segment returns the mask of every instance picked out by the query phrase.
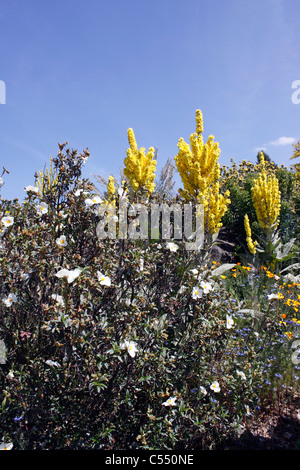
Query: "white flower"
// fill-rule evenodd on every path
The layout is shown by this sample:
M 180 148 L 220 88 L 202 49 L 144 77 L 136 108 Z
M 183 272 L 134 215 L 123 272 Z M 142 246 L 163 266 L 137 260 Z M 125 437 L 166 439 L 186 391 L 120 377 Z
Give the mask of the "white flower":
M 234 321 L 230 315 L 226 315 L 226 325 L 227 329 L 231 329 L 233 327 L 234 323 Z
M 60 363 L 50 360 L 46 360 L 45 363 L 50 366 L 53 367 L 61 367 Z
M 163 403 L 161 404 L 164 406 L 174 406 L 178 405 L 176 403 L 177 397 L 171 397 L 168 399 Z
M 0 450 L 11 450 L 13 448 L 13 444 L 11 443 L 1 443 L 0 446 Z
M 123 345 L 122 346 L 122 347 L 127 349 L 128 354 L 132 357 L 136 357 L 135 356 L 138 351 L 137 346 L 136 348 L 136 343 L 133 341 L 129 341 L 125 340 Z
M 25 189 L 26 192 L 31 192 L 38 193 L 39 191 L 38 187 L 37 187 L 30 185 L 28 186 L 26 186 Z
M 4 227 L 8 227 L 12 225 L 13 225 L 14 221 L 14 218 L 10 216 L 6 216 L 2 218 L 1 221 L 4 226 Z
M 99 271 L 97 273 L 98 279 L 101 285 L 108 286 L 108 288 L 111 284 L 111 279 L 107 276 L 106 276 Z
M 14 374 L 13 371 L 11 371 L 7 374 L 7 378 L 9 379 L 13 379 L 14 378 Z
M 60 211 L 59 210 L 58 215 L 64 219 L 66 219 L 68 217 L 68 213 L 65 213 L 64 211 Z
M 77 197 L 79 197 L 81 193 L 85 195 L 88 195 L 89 193 L 90 192 L 83 189 L 79 189 L 73 194 Z
M 87 207 L 90 207 L 94 205 L 95 204 L 99 204 L 103 202 L 101 198 L 98 196 L 94 196 L 93 198 L 89 198 L 85 200 L 85 203 Z
M 61 235 L 60 237 L 56 239 L 56 243 L 60 246 L 65 246 L 67 245 L 66 238 L 64 235 Z
M 65 277 L 67 278 L 68 282 L 69 283 L 73 282 L 81 273 L 81 269 L 76 268 L 75 270 L 62 269 L 55 274 L 55 276 L 60 278 Z
M 142 271 L 143 271 L 144 267 L 144 260 L 145 259 L 141 258 L 139 264 L 139 270 Z
M 62 296 L 57 294 L 52 294 L 52 299 L 54 299 L 60 306 L 64 306 L 64 300 Z
M 206 389 L 202 386 L 200 386 L 200 390 L 203 395 L 206 395 L 207 393 Z
M 13 304 L 12 303 L 17 301 L 17 296 L 14 294 L 10 293 L 5 300 L 4 298 L 3 301 L 7 307 L 9 307 Z
M 46 203 L 42 202 L 36 205 L 36 211 L 37 211 L 39 215 L 46 214 L 48 211 L 48 205 Z
M 247 405 L 245 406 L 246 410 L 246 414 L 248 415 L 251 415 L 251 411 L 249 405 Z
M 189 271 L 194 275 L 196 276 L 199 272 L 196 268 L 192 269 Z
M 170 242 L 169 242 L 166 244 L 166 248 L 173 252 L 176 252 L 178 249 L 179 248 L 177 244 Z
M 1 176 L 0 179 L 0 188 L 4 183 L 3 179 Z
M 82 189 L 79 189 L 73 194 L 77 197 L 79 197 L 81 193 L 87 194 L 87 192 Z
M 246 376 L 244 372 L 240 371 L 237 371 L 237 375 L 238 375 L 243 379 L 241 380 L 246 380 Z
M 200 287 L 194 287 L 192 293 L 192 297 L 193 299 L 197 299 L 202 297 L 202 290 L 198 288 Z
M 212 290 L 212 286 L 209 282 L 201 281 L 200 285 L 202 288 L 204 293 L 206 294 Z
M 210 389 L 214 391 L 216 393 L 220 392 L 220 387 L 218 381 L 214 381 L 210 386 Z
M 269 301 L 270 300 L 274 299 L 278 299 L 280 298 L 279 293 L 275 294 L 268 294 L 267 296 Z

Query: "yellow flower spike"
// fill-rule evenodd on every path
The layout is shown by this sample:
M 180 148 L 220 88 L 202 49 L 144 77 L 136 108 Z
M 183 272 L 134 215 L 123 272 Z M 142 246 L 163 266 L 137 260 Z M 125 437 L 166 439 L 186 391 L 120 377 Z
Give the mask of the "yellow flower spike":
M 115 205 L 115 196 L 116 192 L 114 184 L 114 178 L 113 176 L 109 176 L 108 179 L 107 191 L 108 199 L 109 202 Z
M 128 137 L 128 141 L 130 146 L 130 148 L 135 154 L 138 150 L 138 149 L 137 145 L 136 140 L 133 129 L 129 128 L 127 133 Z
M 130 146 L 127 150 L 127 156 L 124 161 L 125 168 L 124 169 L 124 174 L 128 179 L 131 186 L 136 193 L 141 187 L 152 193 L 155 188 L 155 182 L 156 161 L 154 158 L 155 154 L 155 150 L 152 146 L 145 155 L 145 148 L 138 148 L 134 134 L 133 129 L 128 129 L 128 141 Z
M 276 228 L 279 223 L 278 219 L 281 206 L 281 195 L 279 189 L 279 183 L 274 173 L 267 173 L 263 154 L 261 151 L 260 156 L 260 163 L 261 171 L 252 189 L 252 198 L 258 221 L 261 227 L 265 229 Z
M 182 197 L 187 200 L 194 200 L 204 205 L 204 223 L 207 231 L 211 234 L 216 233 L 222 225 L 221 220 L 230 202 L 228 190 L 224 195 L 220 193 L 220 186 L 219 181 L 221 173 L 221 169 L 218 161 L 220 153 L 219 143 L 214 142 L 214 136 L 210 135 L 206 143 L 204 144 L 202 135 L 203 129 L 203 120 L 201 110 L 196 110 L 196 132 L 190 135 L 190 146 L 181 137 L 178 142 L 178 153 L 174 159 L 185 190 L 180 189 L 179 191 Z
M 196 109 L 196 133 L 198 134 L 202 134 L 203 132 L 203 117 L 202 112 L 199 108 L 197 111 Z
M 251 229 L 248 215 L 246 214 L 244 218 L 244 225 L 246 233 L 246 239 L 248 247 L 248 248 L 251 254 L 255 255 L 256 253 L 256 249 L 257 241 L 253 242 L 252 237 Z

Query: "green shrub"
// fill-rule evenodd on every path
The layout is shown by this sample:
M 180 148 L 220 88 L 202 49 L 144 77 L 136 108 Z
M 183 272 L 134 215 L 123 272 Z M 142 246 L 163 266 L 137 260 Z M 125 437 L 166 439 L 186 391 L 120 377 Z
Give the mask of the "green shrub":
M 2 217 L 13 217 L 2 232 L 0 267 L 0 334 L 7 351 L 6 363 L 0 367 L 1 395 L 0 419 L 2 438 L 5 442 L 11 441 L 16 449 L 214 449 L 226 438 L 237 433 L 269 398 L 269 381 L 281 394 L 284 385 L 294 389 L 290 342 L 276 303 L 271 303 L 262 291 L 263 303 L 254 298 L 258 316 L 252 315 L 253 299 L 246 298 L 235 283 L 234 270 L 218 273 L 218 267 L 195 252 L 187 251 L 183 242 L 176 242 L 179 250 L 172 252 L 165 241 L 97 239 L 96 229 L 100 217 L 95 209 L 99 200 L 91 183 L 81 177 L 81 168 L 88 154 L 69 150 L 64 143 L 53 161 L 56 177 L 54 186 L 46 184 L 39 193 L 29 189 L 24 203 L 1 200 Z M 253 273 L 235 266 L 248 282 Z M 276 376 L 279 365 L 281 378 Z

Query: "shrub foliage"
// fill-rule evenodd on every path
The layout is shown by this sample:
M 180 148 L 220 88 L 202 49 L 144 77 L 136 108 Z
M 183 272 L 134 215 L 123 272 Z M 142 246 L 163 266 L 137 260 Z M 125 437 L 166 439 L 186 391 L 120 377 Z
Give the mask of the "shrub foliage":
M 98 239 L 96 230 L 99 219 L 97 208 L 101 201 L 92 183 L 82 177 L 82 166 L 89 156 L 88 150 L 81 153 L 68 148 L 66 143 L 61 145 L 50 172 L 36 175 L 37 187 L 28 187 L 24 202 L 1 200 L 2 222 L 0 261 L 0 338 L 6 346 L 6 361 L 0 367 L 0 417 L 2 440 L 12 442 L 17 449 L 209 449 L 218 447 L 226 438 L 239 433 L 265 405 L 287 402 L 297 391 L 297 361 L 291 361 L 291 343 L 298 333 L 299 284 L 297 277 L 285 277 L 287 272 L 275 275 L 261 266 L 237 264 L 225 266 L 211 260 L 208 253 L 187 251 L 182 241 L 171 244 L 164 240 Z M 249 184 L 252 175 L 244 177 L 241 184 L 228 175 L 227 186 L 231 195 L 231 206 L 224 222 L 237 233 L 246 212 L 254 218 L 255 214 L 250 197 Z M 281 169 L 280 178 L 289 198 L 290 185 L 289 174 Z M 287 208 L 288 219 L 294 216 Z

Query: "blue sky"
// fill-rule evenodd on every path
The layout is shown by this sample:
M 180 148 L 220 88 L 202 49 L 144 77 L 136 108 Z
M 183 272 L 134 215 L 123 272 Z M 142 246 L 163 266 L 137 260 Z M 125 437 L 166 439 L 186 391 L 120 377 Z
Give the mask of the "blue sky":
M 0 105 L 0 172 L 3 166 L 10 171 L 1 190 L 2 198 L 24 198 L 24 186 L 34 183 L 34 173 L 49 164 L 50 155 L 56 156 L 59 142 L 68 141 L 69 146 L 80 151 L 88 147 L 91 157 L 84 169 L 84 175 L 98 185 L 92 174 L 119 175 L 128 146 L 127 129 L 133 127 L 139 147 L 158 147 L 158 172 L 169 157 L 176 156 L 178 139 L 183 136 L 186 141 L 195 129 L 195 110 L 201 108 L 204 118 L 204 140 L 213 133 L 221 148 L 220 164 L 230 164 L 230 159 L 256 161 L 257 149 L 263 148 L 277 164 L 291 165 L 292 142 L 300 139 L 300 104 L 292 103 L 292 82 L 300 79 L 299 0 L 153 0 L 149 1 L 55 0 L 0 0 L 0 78 L 6 85 L 6 103 Z

